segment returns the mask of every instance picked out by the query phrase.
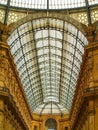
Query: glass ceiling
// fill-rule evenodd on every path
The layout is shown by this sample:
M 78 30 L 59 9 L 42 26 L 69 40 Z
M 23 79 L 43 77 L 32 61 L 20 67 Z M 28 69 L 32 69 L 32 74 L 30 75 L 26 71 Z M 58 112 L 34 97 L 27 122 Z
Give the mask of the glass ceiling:
M 19 7 L 24 8 L 43 9 L 67 9 L 72 8 L 85 7 L 85 6 L 98 4 L 98 0 L 0 0 L 0 4 L 2 4 L 7 5 L 7 4 L 12 7 Z
M 15 30 L 9 38 L 8 41 L 9 46 L 10 44 L 12 55 L 13 53 L 15 63 L 16 63 L 19 74 L 24 87 L 25 92 L 30 106 L 31 110 L 40 114 L 51 113 L 55 113 L 54 114 L 58 113 L 62 114 L 67 113 L 70 111 L 72 103 L 73 96 L 75 91 L 75 88 L 82 60 L 82 56 L 84 52 L 84 47 L 87 43 L 87 41 L 83 34 L 75 27 L 69 23 L 65 21 L 59 19 L 53 18 L 39 18 L 41 19 L 36 19 L 28 22 L 22 25 Z

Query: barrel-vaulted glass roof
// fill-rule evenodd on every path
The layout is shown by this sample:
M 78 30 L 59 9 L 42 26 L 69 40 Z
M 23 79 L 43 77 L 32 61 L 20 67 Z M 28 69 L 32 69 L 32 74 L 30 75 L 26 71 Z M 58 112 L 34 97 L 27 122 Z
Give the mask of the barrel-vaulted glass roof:
M 20 19 L 27 18 L 30 14 L 30 18 L 31 17 L 37 14 L 34 13 L 39 11 L 42 18 L 35 17 L 38 19 L 33 18 L 24 24 L 18 27 L 11 35 L 8 39 L 8 44 L 10 45 L 12 54 L 13 54 L 15 63 L 16 63 L 19 73 L 31 110 L 40 114 L 46 114 L 48 113 L 53 114 L 60 113 L 61 115 L 70 111 L 71 106 L 77 80 L 82 60 L 82 56 L 84 52 L 84 47 L 87 43 L 85 36 L 76 27 L 69 23 L 65 20 L 59 20 L 61 15 L 65 17 L 69 16 L 75 19 L 79 22 L 83 23 L 87 25 L 90 25 L 95 22 L 98 18 L 98 0 L 0 0 L 0 22 L 8 25 L 13 22 L 20 22 Z M 43 18 L 42 12 L 46 13 L 48 18 L 45 17 Z M 59 11 L 59 15 L 57 18 L 55 17 L 56 11 Z M 54 11 L 53 15 L 50 17 L 48 17 L 48 14 L 52 13 Z
M 58 113 L 62 114 L 67 113 L 70 111 L 74 94 L 78 75 L 79 73 L 80 67 L 82 60 L 82 56 L 84 52 L 84 47 L 87 43 L 87 41 L 84 35 L 74 26 L 66 21 L 55 18 L 43 17 L 45 18 L 34 19 L 25 23 L 17 28 L 11 35 L 8 39 L 8 44 L 10 45 L 12 54 L 13 54 L 15 63 L 16 63 L 23 86 L 30 106 L 31 110 L 40 114 L 51 113 L 55 113 L 54 114 Z
M 72 8 L 85 7 L 85 6 L 98 4 L 98 0 L 1 0 L 0 3 L 0 4 L 7 5 L 13 7 L 29 8 L 34 9 L 67 9 Z

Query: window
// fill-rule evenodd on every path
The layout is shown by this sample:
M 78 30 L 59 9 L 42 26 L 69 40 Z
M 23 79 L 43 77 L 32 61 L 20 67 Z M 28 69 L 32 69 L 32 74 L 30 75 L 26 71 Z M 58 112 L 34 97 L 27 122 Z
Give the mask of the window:
M 37 126 L 34 126 L 34 130 L 37 130 Z
M 45 124 L 47 130 L 57 130 L 57 123 L 55 119 L 50 118 L 48 119 L 47 120 Z
M 68 130 L 68 127 L 65 127 L 65 130 Z

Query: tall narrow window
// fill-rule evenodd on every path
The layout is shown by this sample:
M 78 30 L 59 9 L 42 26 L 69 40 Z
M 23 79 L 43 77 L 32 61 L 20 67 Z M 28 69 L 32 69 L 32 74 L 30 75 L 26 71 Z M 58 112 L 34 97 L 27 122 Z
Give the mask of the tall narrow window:
M 65 127 L 65 130 L 68 130 L 68 127 Z
M 57 130 L 57 123 L 55 119 L 50 118 L 46 121 L 45 126 L 46 124 L 46 129 L 49 130 Z
M 34 130 L 37 130 L 37 126 L 34 126 Z

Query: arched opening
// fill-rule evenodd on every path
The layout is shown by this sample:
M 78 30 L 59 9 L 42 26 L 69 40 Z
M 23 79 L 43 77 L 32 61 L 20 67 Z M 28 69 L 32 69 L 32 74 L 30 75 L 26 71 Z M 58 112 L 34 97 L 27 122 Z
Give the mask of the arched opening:
M 57 123 L 55 119 L 50 118 L 48 119 L 47 119 L 45 124 L 46 128 L 46 130 L 57 130 Z
M 65 130 L 68 130 L 68 127 L 65 127 Z

